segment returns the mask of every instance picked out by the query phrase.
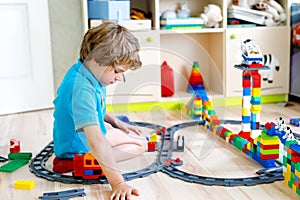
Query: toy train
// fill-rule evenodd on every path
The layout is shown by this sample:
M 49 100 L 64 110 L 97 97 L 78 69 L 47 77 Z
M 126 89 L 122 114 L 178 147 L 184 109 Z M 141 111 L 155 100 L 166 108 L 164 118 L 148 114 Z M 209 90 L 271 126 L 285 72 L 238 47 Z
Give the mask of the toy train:
M 243 57 L 242 65 L 244 65 L 250 68 L 262 68 L 264 67 L 263 60 L 263 56 L 261 51 L 258 45 L 253 42 L 253 40 L 249 39 L 248 39 L 242 42 L 241 41 L 242 59 Z
M 84 153 L 80 154 L 75 154 L 74 159 L 73 157 L 74 169 L 73 176 L 77 177 L 81 177 L 84 179 L 97 179 L 101 177 L 104 177 L 105 175 L 101 167 L 98 162 L 91 153 Z

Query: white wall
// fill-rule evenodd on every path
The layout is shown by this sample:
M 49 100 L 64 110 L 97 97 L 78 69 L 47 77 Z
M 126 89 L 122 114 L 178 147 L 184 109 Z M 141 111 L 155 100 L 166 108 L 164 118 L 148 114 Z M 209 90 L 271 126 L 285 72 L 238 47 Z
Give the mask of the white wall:
M 49 0 L 50 30 L 51 28 L 51 41 L 53 62 L 54 78 L 54 85 L 56 90 L 60 83 L 64 75 L 69 68 L 76 62 L 79 57 L 79 51 L 81 42 L 84 32 L 81 0 Z

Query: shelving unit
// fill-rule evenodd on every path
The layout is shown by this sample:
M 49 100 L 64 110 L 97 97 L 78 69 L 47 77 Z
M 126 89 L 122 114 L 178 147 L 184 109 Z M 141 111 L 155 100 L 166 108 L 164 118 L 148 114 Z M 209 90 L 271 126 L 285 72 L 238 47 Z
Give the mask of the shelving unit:
M 290 4 L 290 0 L 282 0 L 278 1 L 283 7 L 287 17 L 286 21 L 283 25 L 271 27 L 233 28 L 227 27 L 227 11 L 230 1 L 222 0 L 207 0 L 203 1 L 195 0 L 191 0 L 187 1 L 192 16 L 198 16 L 204 11 L 204 7 L 209 4 L 216 4 L 221 8 L 223 19 L 218 28 L 205 28 L 197 30 L 187 30 L 173 31 L 160 29 L 160 14 L 166 10 L 176 10 L 179 1 L 171 0 L 147 0 L 143 1 L 137 0 L 131 0 L 131 7 L 140 9 L 146 12 L 152 12 L 152 17 L 151 19 L 153 28 L 152 33 L 158 37 L 159 43 L 156 47 L 159 52 L 152 57 L 158 63 L 153 63 L 157 69 L 155 75 L 159 77 L 152 77 L 155 82 L 156 93 L 155 98 L 149 98 L 143 101 L 157 101 L 162 102 L 187 100 L 192 94 L 185 93 L 194 60 L 199 62 L 201 72 L 209 95 L 218 98 L 230 98 L 241 97 L 242 86 L 241 79 L 241 72 L 233 67 L 236 64 L 241 62 L 241 57 L 239 57 L 239 44 L 241 40 L 252 38 L 261 48 L 264 54 L 274 53 L 280 64 L 280 71 L 274 75 L 274 81 L 272 86 L 262 83 L 262 95 L 274 95 L 272 94 L 287 96 L 289 89 L 289 85 L 288 81 L 289 77 L 290 27 L 289 28 Z M 159 82 L 160 76 L 159 69 L 160 65 L 165 59 L 174 71 L 175 89 L 175 93 L 173 97 L 160 97 L 160 87 Z M 141 75 L 146 77 L 148 75 L 141 70 Z M 141 102 L 138 98 L 133 102 Z M 149 31 L 141 31 L 146 33 Z

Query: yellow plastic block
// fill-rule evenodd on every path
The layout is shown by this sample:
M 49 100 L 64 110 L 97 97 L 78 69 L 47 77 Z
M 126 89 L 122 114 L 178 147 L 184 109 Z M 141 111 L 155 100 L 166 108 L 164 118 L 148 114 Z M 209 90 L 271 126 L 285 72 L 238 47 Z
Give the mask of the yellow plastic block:
M 295 170 L 295 175 L 298 177 L 300 177 L 300 172 L 297 170 Z
M 157 142 L 158 138 L 157 140 L 157 133 L 152 133 L 154 134 L 151 134 L 150 138 L 150 142 Z
M 261 96 L 261 88 L 252 88 L 252 96 Z
M 252 105 L 250 111 L 253 113 L 257 113 L 255 114 L 260 113 L 261 109 L 262 109 L 261 105 Z
M 247 108 L 242 108 L 242 116 L 249 116 L 250 114 L 250 110 Z
M 260 140 L 259 140 L 261 144 L 266 145 L 275 145 L 280 143 L 280 140 L 278 139 L 273 139 L 267 140 L 260 138 Z
M 295 193 L 297 188 L 295 185 L 292 185 L 292 188 Z
M 29 190 L 33 189 L 35 185 L 35 182 L 32 180 L 17 180 L 14 184 L 14 188 L 16 189 Z

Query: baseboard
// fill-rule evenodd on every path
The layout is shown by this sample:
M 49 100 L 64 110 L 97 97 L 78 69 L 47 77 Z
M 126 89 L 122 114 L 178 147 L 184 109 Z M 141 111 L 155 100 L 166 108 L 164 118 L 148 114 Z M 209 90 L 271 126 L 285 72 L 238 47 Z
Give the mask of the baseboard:
M 141 111 L 162 110 L 179 110 L 182 104 L 188 103 L 186 99 L 181 101 L 159 102 L 145 102 L 141 103 L 121 104 L 111 104 L 107 105 L 107 111 L 116 113 L 119 112 L 137 112 Z M 219 98 L 211 99 L 214 106 L 232 106 L 241 105 L 242 99 L 242 97 L 230 97 L 226 98 Z M 262 104 L 267 103 L 274 103 L 287 102 L 288 98 L 288 94 L 276 94 L 274 95 L 266 95 L 262 96 Z

